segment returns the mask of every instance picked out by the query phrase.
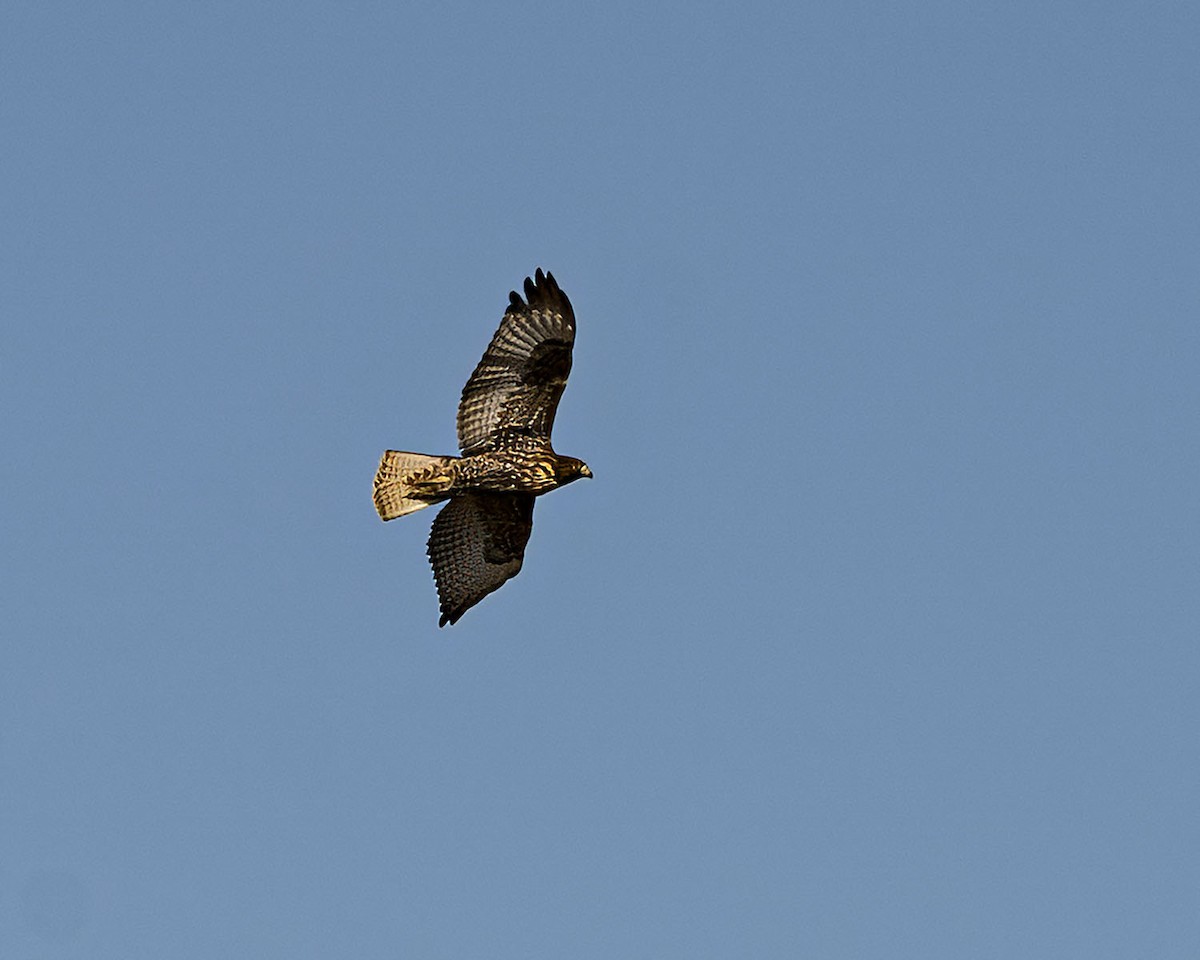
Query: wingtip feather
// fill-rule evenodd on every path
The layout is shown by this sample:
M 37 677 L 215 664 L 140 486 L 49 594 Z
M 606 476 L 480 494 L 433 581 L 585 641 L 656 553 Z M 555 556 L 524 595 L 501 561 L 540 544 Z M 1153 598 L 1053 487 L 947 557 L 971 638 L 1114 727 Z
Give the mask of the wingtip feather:
M 520 313 L 529 308 L 563 314 L 568 317 L 572 317 L 572 309 L 568 298 L 559 286 L 552 273 L 536 267 L 533 277 L 526 277 L 523 284 L 524 298 L 515 290 L 510 292 L 510 301 L 506 313 Z

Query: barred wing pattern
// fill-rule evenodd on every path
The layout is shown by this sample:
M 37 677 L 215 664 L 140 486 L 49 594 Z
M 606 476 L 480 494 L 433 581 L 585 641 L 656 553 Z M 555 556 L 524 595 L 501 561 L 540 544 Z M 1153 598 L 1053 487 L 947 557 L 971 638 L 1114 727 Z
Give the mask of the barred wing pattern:
M 458 439 L 463 455 L 470 455 L 503 448 L 511 437 L 532 437 L 549 443 L 555 413 L 571 368 L 575 321 L 571 305 L 552 275 L 538 268 L 533 279 L 524 280 L 525 300 L 514 291 L 510 295 L 510 304 L 487 350 L 463 390 L 457 421 Z
M 454 496 L 435 518 L 428 543 L 428 553 L 436 581 L 441 613 L 439 627 L 456 622 L 466 610 L 497 589 L 521 570 L 525 548 L 531 533 L 534 498 L 533 494 L 472 492 Z

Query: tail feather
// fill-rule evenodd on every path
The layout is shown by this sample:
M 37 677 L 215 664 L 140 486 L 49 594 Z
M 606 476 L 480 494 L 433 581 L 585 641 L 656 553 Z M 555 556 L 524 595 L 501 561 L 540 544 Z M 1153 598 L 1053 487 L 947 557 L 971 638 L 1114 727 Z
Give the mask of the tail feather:
M 417 511 L 448 498 L 454 475 L 447 468 L 456 457 L 434 456 L 401 451 L 387 450 L 383 455 L 374 481 L 373 498 L 378 513 L 385 522 Z

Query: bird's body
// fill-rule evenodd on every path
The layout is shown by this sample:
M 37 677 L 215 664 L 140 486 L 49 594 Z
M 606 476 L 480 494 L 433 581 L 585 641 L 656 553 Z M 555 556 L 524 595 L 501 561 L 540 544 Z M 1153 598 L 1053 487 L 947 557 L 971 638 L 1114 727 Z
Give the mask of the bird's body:
M 586 475 L 573 468 L 582 467 L 582 462 L 571 458 L 558 456 L 549 445 L 525 440 L 504 449 L 503 453 L 491 452 L 456 459 L 453 464 L 456 477 L 455 486 L 467 489 L 497 492 L 529 492 L 537 495 L 548 492 L 579 475 Z
M 388 521 L 449 499 L 434 522 L 427 549 L 437 583 L 442 615 L 439 625 L 452 624 L 468 609 L 519 571 L 531 529 L 534 498 L 581 477 L 591 477 L 590 469 L 581 460 L 556 455 L 549 440 L 554 416 L 570 370 L 575 328 L 571 305 L 552 277 L 539 269 L 525 284 L 525 301 L 513 291 L 504 319 L 464 389 L 457 418 L 461 456 L 437 456 L 390 450 L 384 453 L 374 482 L 374 502 L 381 518 Z

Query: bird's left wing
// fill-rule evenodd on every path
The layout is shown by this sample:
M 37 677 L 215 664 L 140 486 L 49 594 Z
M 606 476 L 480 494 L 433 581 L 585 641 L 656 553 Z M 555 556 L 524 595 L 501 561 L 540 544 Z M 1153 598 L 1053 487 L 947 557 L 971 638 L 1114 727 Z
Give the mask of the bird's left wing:
M 441 614 L 439 625 L 454 624 L 463 613 L 520 571 L 525 548 L 531 532 L 534 498 L 533 494 L 472 492 L 454 496 L 434 520 L 428 543 L 428 554 L 437 585 Z

